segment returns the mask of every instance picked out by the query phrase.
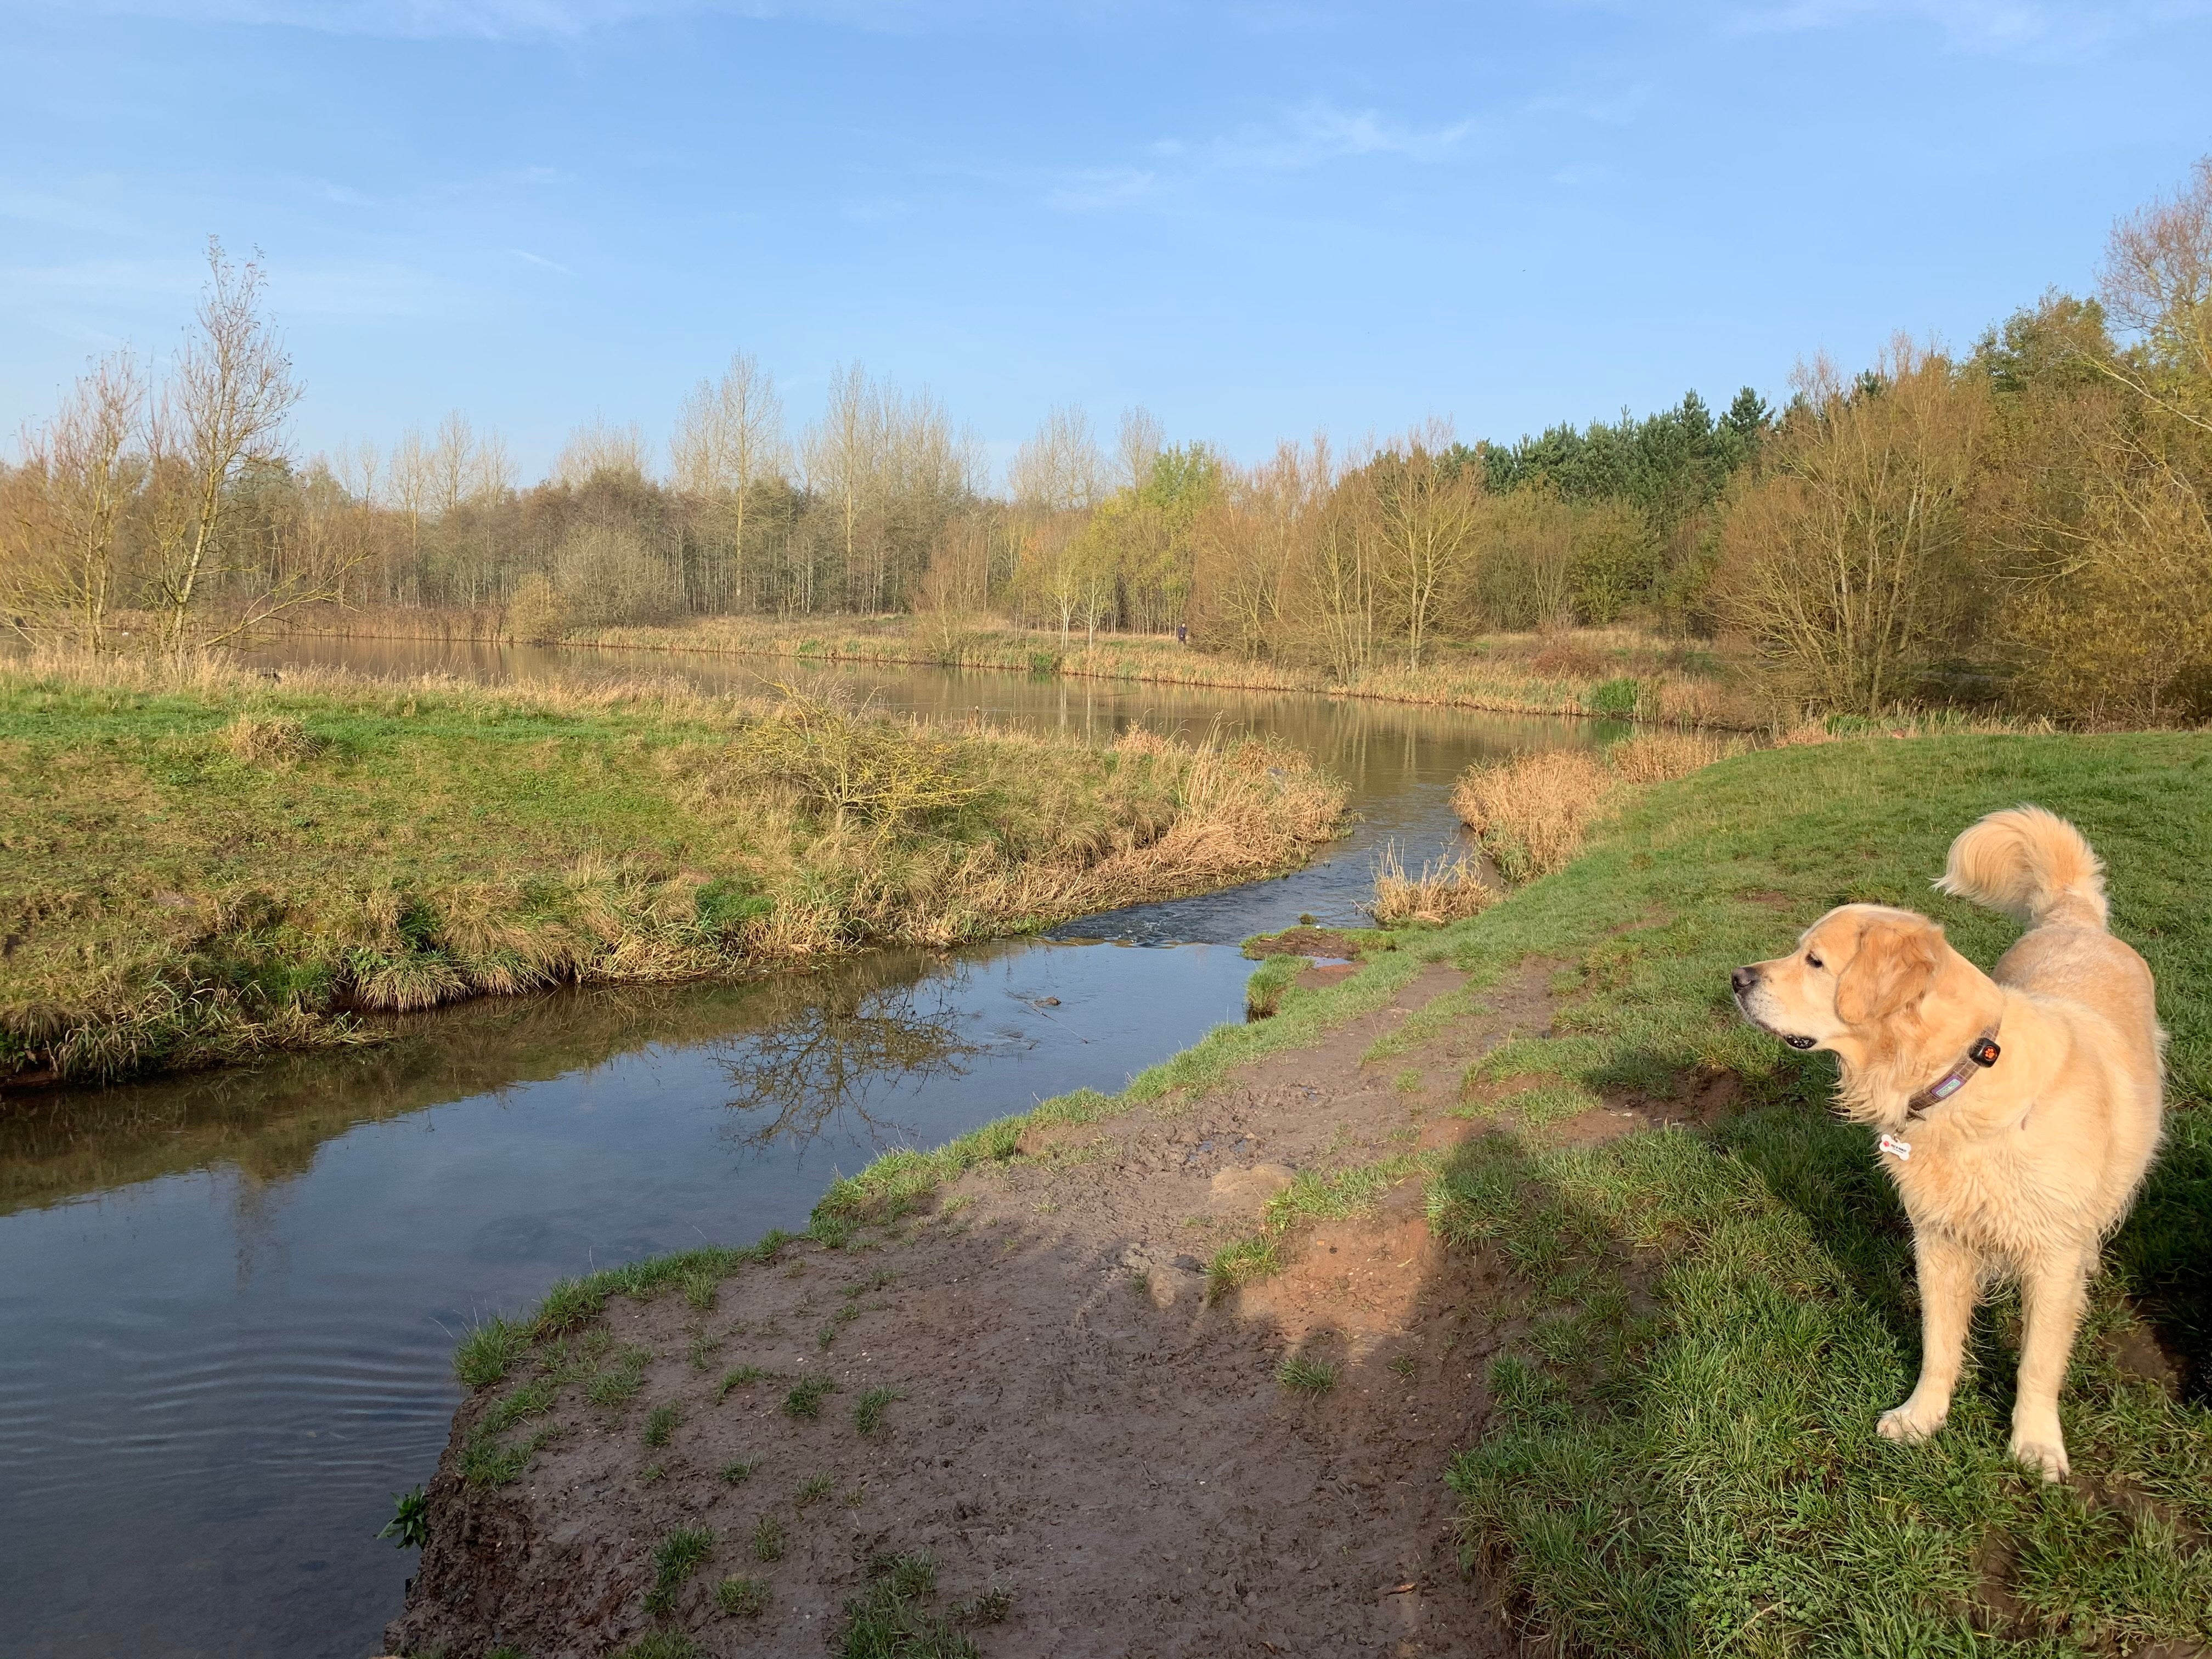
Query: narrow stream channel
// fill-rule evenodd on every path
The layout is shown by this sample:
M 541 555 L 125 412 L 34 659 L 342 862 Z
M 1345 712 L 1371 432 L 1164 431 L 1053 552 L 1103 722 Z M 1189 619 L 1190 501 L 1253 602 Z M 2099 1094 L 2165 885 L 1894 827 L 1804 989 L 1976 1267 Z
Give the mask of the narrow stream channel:
M 448 1368 L 453 1339 L 480 1316 L 528 1305 L 555 1278 L 704 1241 L 748 1242 L 771 1226 L 799 1227 L 828 1181 L 894 1145 L 929 1145 L 1079 1085 L 1108 1090 L 1243 1012 L 1242 938 L 1313 916 L 1355 923 L 1384 842 L 1414 866 L 1455 844 L 1449 785 L 1470 762 L 1511 750 L 1592 742 L 1588 725 L 1279 695 L 887 668 L 827 671 L 880 708 L 1112 738 L 1135 723 L 1190 736 L 1249 730 L 1295 744 L 1350 782 L 1358 826 L 1304 872 L 1216 894 L 1083 919 L 1038 938 L 938 953 L 898 951 L 735 985 L 577 991 L 472 1005 L 413 1020 L 387 1045 L 161 1082 L 10 1098 L 0 1115 L 0 1654 L 359 1659 L 378 1652 L 415 1558 L 375 1538 L 397 1492 L 428 1478 L 459 1394 Z M 388 675 L 440 670 L 476 678 L 673 673 L 719 690 L 792 676 L 790 663 L 419 643 L 303 641 L 267 660 L 331 662 Z

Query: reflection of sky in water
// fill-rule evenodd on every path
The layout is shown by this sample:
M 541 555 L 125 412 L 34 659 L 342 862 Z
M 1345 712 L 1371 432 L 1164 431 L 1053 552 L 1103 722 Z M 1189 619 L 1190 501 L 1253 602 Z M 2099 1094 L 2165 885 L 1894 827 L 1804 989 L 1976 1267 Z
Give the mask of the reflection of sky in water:
M 1117 1089 L 1132 1070 L 1239 1016 L 1249 962 L 1220 946 L 1171 951 L 1018 943 L 929 963 L 866 964 L 874 985 L 832 971 L 800 1018 L 714 1041 L 650 1045 L 585 1069 L 361 1125 L 322 1143 L 301 1171 L 260 1181 L 228 1164 L 179 1172 L 0 1218 L 0 1455 L 9 1492 L 0 1524 L 0 1652 L 362 1656 L 396 1608 L 412 1559 L 374 1539 L 396 1490 L 428 1477 L 456 1397 L 447 1370 L 453 1337 L 485 1313 L 526 1306 L 556 1277 L 704 1241 L 747 1241 L 774 1225 L 799 1229 L 823 1184 L 891 1144 L 932 1144 L 1076 1086 Z M 782 1068 L 766 1094 L 752 1062 L 776 1055 Z M 937 1062 L 917 1071 L 886 1070 L 911 1052 Z
M 0 1126 L 0 1406 L 2 1654 L 344 1656 L 374 1652 L 414 1559 L 374 1539 L 396 1491 L 428 1477 L 449 1425 L 453 1339 L 483 1314 L 528 1305 L 554 1278 L 707 1240 L 746 1242 L 772 1226 L 798 1228 L 826 1182 L 893 1145 L 931 1145 L 1076 1086 L 1109 1090 L 1240 1013 L 1248 963 L 1226 943 L 1311 914 L 1355 921 L 1376 849 L 1394 836 L 1413 864 L 1454 836 L 1445 796 L 1459 769 L 1485 751 L 1580 738 L 1571 726 L 1321 699 L 882 670 L 849 676 L 881 706 L 1079 732 L 1103 741 L 1136 722 L 1200 737 L 1219 726 L 1268 732 L 1307 750 L 1352 783 L 1364 823 L 1316 866 L 1285 879 L 1069 925 L 1063 933 L 1127 941 L 1221 940 L 1176 950 L 1032 941 L 935 956 L 896 953 L 744 985 L 596 991 L 473 1006 L 412 1022 L 416 1034 L 388 1047 L 50 1101 Z M 374 671 L 542 672 L 546 653 L 330 642 L 325 653 Z M 792 665 L 653 656 L 590 661 L 748 690 Z

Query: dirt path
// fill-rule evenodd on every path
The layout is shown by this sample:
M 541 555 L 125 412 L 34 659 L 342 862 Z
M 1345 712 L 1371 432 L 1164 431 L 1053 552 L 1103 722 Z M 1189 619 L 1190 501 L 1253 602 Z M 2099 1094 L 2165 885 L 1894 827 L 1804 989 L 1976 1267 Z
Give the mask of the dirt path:
M 822 1653 L 888 1554 L 927 1551 L 939 1566 L 938 1610 L 1004 1589 L 1011 1612 L 969 1632 L 984 1656 L 1488 1655 L 1515 1650 L 1481 1584 L 1458 1565 L 1447 1463 L 1480 1429 L 1484 1360 L 1512 1330 L 1513 1302 L 1480 1258 L 1443 1252 L 1427 1234 L 1419 1177 L 1401 1182 L 1364 1217 L 1303 1228 L 1280 1273 L 1207 1304 L 1202 1263 L 1258 1224 L 1266 1200 L 1300 1170 L 1331 1170 L 1450 1143 L 1477 1126 L 1449 1115 L 1465 1066 L 1498 1037 L 1549 1025 L 1547 975 L 1538 963 L 1436 1036 L 1380 1062 L 1362 1062 L 1370 1046 L 1460 978 L 1431 966 L 1383 1010 L 1341 1025 L 1319 1044 L 1256 1061 L 1208 1095 L 1029 1138 L 1018 1159 L 967 1174 L 896 1237 L 832 1251 L 805 1243 L 723 1282 L 710 1310 L 676 1295 L 609 1304 L 600 1350 L 644 1349 L 642 1386 L 626 1404 L 594 1407 L 573 1387 L 543 1420 L 557 1431 L 518 1480 L 486 1490 L 458 1480 L 459 1449 L 497 1389 L 465 1406 L 431 1492 L 434 1537 L 390 1640 L 395 1652 L 476 1659 L 505 1643 L 534 1659 L 611 1653 L 658 1624 L 688 1632 L 702 1655 Z M 712 1533 L 709 1558 L 648 1618 L 656 1546 L 685 1527 Z M 749 1617 L 718 1607 L 714 1587 L 731 1574 L 766 1581 L 766 1609 Z M 1277 1381 L 1289 1355 L 1336 1368 L 1333 1388 L 1303 1393 Z M 785 1411 L 793 1384 L 819 1376 L 836 1382 L 811 1421 Z M 872 1434 L 855 1426 L 854 1409 L 873 1389 L 896 1391 Z M 665 1445 L 647 1443 L 655 1407 L 677 1413 Z M 780 1559 L 760 1559 L 763 1523 L 783 1534 Z M 721 1388 L 744 1365 L 768 1375 Z

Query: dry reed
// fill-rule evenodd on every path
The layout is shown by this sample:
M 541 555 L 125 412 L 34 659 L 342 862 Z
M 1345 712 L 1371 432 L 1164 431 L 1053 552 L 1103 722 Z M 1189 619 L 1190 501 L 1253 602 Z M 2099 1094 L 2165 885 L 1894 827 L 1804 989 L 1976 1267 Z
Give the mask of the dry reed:
M 1563 750 L 1519 755 L 1501 763 L 1471 769 L 1455 787 L 1454 806 L 1509 881 L 1524 881 L 1557 871 L 1577 855 L 1595 823 L 1615 803 L 1621 789 L 1675 779 L 1748 749 L 1747 740 L 1695 732 L 1654 730 L 1642 732 L 1602 750 Z
M 1389 929 L 1413 924 L 1443 926 L 1480 913 L 1500 897 L 1496 890 L 1483 881 L 1464 857 L 1425 862 L 1417 876 L 1406 873 L 1395 842 L 1386 846 L 1376 866 L 1373 898 L 1369 908 L 1377 925 Z

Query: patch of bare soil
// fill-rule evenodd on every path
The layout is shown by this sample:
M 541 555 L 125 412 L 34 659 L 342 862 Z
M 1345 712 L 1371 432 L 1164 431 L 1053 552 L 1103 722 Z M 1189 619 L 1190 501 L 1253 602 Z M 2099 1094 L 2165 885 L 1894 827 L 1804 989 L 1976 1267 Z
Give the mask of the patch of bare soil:
M 1248 941 L 1245 947 L 1247 956 L 1297 955 L 1320 958 L 1352 959 L 1359 954 L 1360 941 L 1338 930 L 1300 926 L 1273 935 L 1262 936 Z
M 641 1389 L 625 1404 L 594 1407 L 572 1386 L 545 1419 L 554 1436 L 512 1485 L 470 1487 L 459 1476 L 462 1447 L 499 1389 L 464 1406 L 429 1498 L 433 1536 L 388 1641 L 397 1653 L 479 1659 L 503 1644 L 538 1659 L 608 1654 L 659 1623 L 684 1630 L 708 1656 L 827 1652 L 875 1557 L 926 1551 L 938 1562 L 942 1609 L 1004 1589 L 1012 1612 L 969 1632 L 985 1656 L 1495 1655 L 1515 1651 L 1484 1584 L 1459 1565 L 1445 1467 L 1480 1427 L 1484 1360 L 1507 1333 L 1495 1269 L 1432 1242 L 1412 1181 L 1362 1220 L 1320 1224 L 1286 1245 L 1284 1273 L 1209 1304 L 1203 1265 L 1217 1247 L 1254 1231 L 1267 1198 L 1300 1171 L 1357 1164 L 1459 1138 L 1475 1126 L 1449 1115 L 1465 1066 L 1498 1037 L 1549 1025 L 1546 965 L 1536 964 L 1438 1036 L 1375 1064 L 1361 1054 L 1460 976 L 1431 968 L 1385 1009 L 1251 1066 L 1208 1096 L 1029 1138 L 1018 1158 L 964 1176 L 927 1215 L 835 1251 L 802 1243 L 722 1283 L 714 1306 L 616 1299 L 603 1319 L 613 1342 L 647 1351 Z M 710 1559 L 648 1615 L 656 1547 L 686 1527 L 711 1533 Z M 767 1581 L 764 1612 L 724 1612 L 714 1591 L 730 1575 Z M 1303 1392 L 1277 1380 L 1289 1356 L 1335 1368 L 1333 1387 Z M 790 1390 L 810 1377 L 834 1382 L 814 1419 L 788 1414 Z M 896 1393 L 872 1433 L 855 1421 L 855 1407 L 879 1389 Z M 656 1407 L 676 1413 L 665 1445 L 646 1443 Z

